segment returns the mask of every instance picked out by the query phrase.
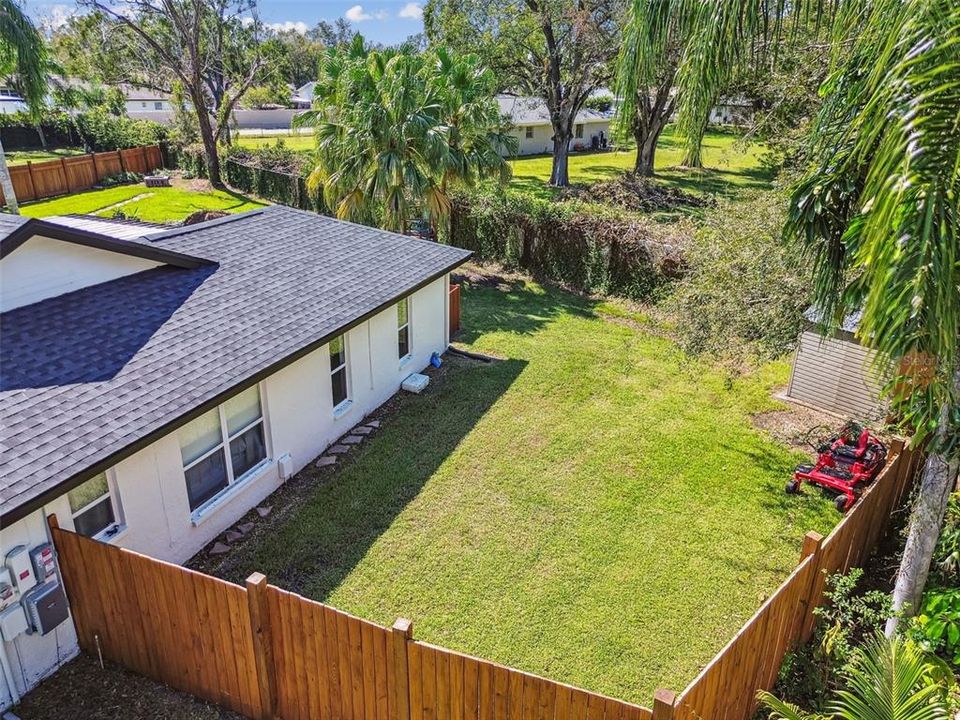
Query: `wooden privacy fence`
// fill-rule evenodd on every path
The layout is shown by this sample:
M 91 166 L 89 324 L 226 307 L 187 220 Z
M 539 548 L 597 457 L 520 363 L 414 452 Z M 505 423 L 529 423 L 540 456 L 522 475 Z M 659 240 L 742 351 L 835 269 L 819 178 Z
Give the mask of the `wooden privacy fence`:
M 827 537 L 811 532 L 805 536 L 799 565 L 734 637 L 679 696 L 664 690 L 658 691 L 655 706 L 658 718 L 684 720 L 748 720 L 755 713 L 757 691 L 771 689 L 776 680 L 785 654 L 810 639 L 815 623 L 814 609 L 824 603 L 825 582 L 828 576 L 858 567 L 868 556 L 888 526 L 891 514 L 904 502 L 923 453 L 905 449 L 902 439 L 892 443 L 889 461 L 882 473 Z
M 18 201 L 23 202 L 45 198 L 91 188 L 105 178 L 125 172 L 144 174 L 152 170 L 163 167 L 163 156 L 159 146 L 153 145 L 108 152 L 92 153 L 36 163 L 28 162 L 24 165 L 9 166 L 9 172 Z M 0 188 L 0 203 L 4 202 L 4 196 Z
M 265 576 L 255 572 L 243 587 L 60 529 L 51 515 L 51 530 L 81 647 L 137 672 L 254 718 L 368 720 L 651 720 L 651 710 L 412 639 L 412 623 L 401 618 L 390 629 L 267 584 Z

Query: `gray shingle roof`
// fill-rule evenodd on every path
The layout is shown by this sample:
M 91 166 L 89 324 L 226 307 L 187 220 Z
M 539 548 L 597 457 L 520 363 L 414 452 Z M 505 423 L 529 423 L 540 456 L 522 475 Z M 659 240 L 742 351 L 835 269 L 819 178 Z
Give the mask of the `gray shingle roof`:
M 507 115 L 515 126 L 541 125 L 550 124 L 550 114 L 545 102 L 542 98 L 528 96 L 498 95 L 496 99 L 499 104 L 501 114 Z M 610 119 L 611 114 L 598 111 L 583 107 L 577 115 L 575 122 L 580 123 L 605 121 Z
M 0 508 L 4 525 L 181 425 L 190 418 L 326 342 L 331 337 L 467 260 L 468 251 L 273 205 L 250 213 L 148 236 L 154 246 L 216 262 L 191 268 L 164 266 L 0 313 Z M 0 215 L 0 236 L 12 224 Z

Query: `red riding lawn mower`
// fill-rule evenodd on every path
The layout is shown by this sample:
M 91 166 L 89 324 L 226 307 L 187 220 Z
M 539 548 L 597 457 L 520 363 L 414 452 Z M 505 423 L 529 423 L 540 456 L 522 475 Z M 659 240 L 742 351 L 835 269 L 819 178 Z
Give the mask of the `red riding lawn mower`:
M 791 494 L 800 492 L 802 483 L 807 482 L 837 493 L 835 503 L 839 512 L 845 512 L 851 507 L 867 485 L 875 479 L 886 462 L 887 450 L 885 445 L 867 429 L 855 423 L 848 423 L 837 434 L 821 438 L 815 447 L 818 454 L 816 464 L 801 464 L 796 468 L 793 479 L 786 484 L 786 493 Z

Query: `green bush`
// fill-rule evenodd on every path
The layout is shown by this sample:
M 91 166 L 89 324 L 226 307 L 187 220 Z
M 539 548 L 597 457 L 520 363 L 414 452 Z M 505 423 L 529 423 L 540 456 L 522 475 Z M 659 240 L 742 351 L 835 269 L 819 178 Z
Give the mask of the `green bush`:
M 686 252 L 688 273 L 678 285 L 668 305 L 675 318 L 678 337 L 684 349 L 693 354 L 705 354 L 737 364 L 754 359 L 763 360 L 778 357 L 792 349 L 800 332 L 803 311 L 808 306 L 810 269 L 799 245 L 781 237 L 787 201 L 777 193 L 765 193 L 735 202 L 723 202 L 708 213 L 703 225 L 695 234 Z
M 124 116 L 113 115 L 102 108 L 76 115 L 74 121 L 81 140 L 86 147 L 93 151 L 108 151 L 157 144 L 165 140 L 167 136 L 167 131 L 162 124 L 147 120 L 134 120 Z
M 450 227 L 446 239 L 450 244 L 473 251 L 478 260 L 494 260 L 511 267 L 516 267 L 585 292 L 618 295 L 641 300 L 651 299 L 671 278 L 678 276 L 682 270 L 681 248 L 685 238 L 685 225 L 658 225 L 652 221 L 627 214 L 577 202 L 553 202 L 492 186 L 477 190 L 453 192 Z
M 297 208 L 319 212 L 325 211 L 321 193 L 309 193 L 306 185 L 305 176 L 308 169 L 308 160 L 303 154 L 290 150 L 279 140 L 276 145 L 254 149 L 235 147 L 229 148 L 224 158 L 224 170 L 227 183 L 243 192 L 252 193 L 271 201 Z
M 6 150 L 33 149 L 43 147 L 43 141 L 52 146 L 70 146 L 79 144 L 80 140 L 76 133 L 71 117 L 66 112 L 51 110 L 44 110 L 37 119 L 24 112 L 4 114 L 0 112 L 0 137 Z

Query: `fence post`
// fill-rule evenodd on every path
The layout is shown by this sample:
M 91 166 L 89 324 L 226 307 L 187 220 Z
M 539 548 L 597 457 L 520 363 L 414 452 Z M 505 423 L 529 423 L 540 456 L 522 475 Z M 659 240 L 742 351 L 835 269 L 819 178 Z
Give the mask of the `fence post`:
M 122 150 L 117 149 L 117 154 L 120 165 L 121 172 L 124 173 L 126 172 L 126 168 L 125 163 L 123 157 Z
M 263 574 L 255 572 L 246 579 L 247 598 L 252 632 L 255 665 L 261 702 L 261 718 L 270 719 L 275 718 L 276 698 L 270 619 L 266 598 L 267 580 Z
M 395 683 L 393 701 L 390 705 L 391 709 L 390 720 L 410 720 L 410 708 L 409 689 L 410 683 L 408 663 L 408 644 L 413 638 L 413 622 L 404 618 L 398 618 L 391 629 L 392 647 Z
M 820 584 L 822 553 L 821 553 L 824 536 L 814 531 L 808 531 L 804 536 L 800 559 L 801 562 L 812 555 L 811 580 L 801 601 L 803 610 L 800 616 L 799 631 L 795 640 L 796 644 L 801 644 L 807 640 L 812 631 L 816 619 L 813 613 L 814 607 L 814 595 Z
M 670 720 L 674 717 L 676 698 L 676 694 L 672 691 L 664 689 L 657 689 L 655 692 L 652 713 L 652 720 Z

